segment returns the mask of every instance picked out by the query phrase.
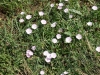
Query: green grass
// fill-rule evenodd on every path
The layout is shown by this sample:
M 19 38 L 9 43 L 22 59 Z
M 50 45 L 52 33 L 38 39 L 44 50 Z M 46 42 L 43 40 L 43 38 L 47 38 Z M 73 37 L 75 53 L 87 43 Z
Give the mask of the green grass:
M 4 20 L 0 20 L 2 24 L 1 26 L 0 24 L 0 75 L 38 75 L 41 70 L 45 70 L 45 75 L 59 75 L 65 71 L 67 71 L 70 73 L 67 75 L 100 75 L 100 53 L 99 53 L 95 50 L 97 46 L 100 46 L 100 9 L 96 10 L 98 11 L 94 11 L 90 8 L 94 5 L 97 5 L 99 9 L 100 5 L 100 1 L 92 0 L 70 0 L 67 2 L 62 1 L 64 0 L 53 1 L 43 0 L 45 1 L 25 0 L 20 1 L 16 0 L 11 0 L 11 2 L 7 0 L 3 0 L 0 4 L 0 8 L 2 8 L 2 10 L 0 10 L 6 17 Z M 45 62 L 44 58 L 43 53 L 46 49 L 50 52 L 55 52 L 58 56 L 49 63 L 49 64 Z M 55 7 L 51 9 L 49 4 L 53 2 L 56 4 L 60 2 L 63 2 L 65 6 L 64 5 L 63 9 L 67 7 L 69 9 L 70 9 L 69 13 L 65 14 L 62 10 L 58 10 L 56 6 Z M 59 28 L 63 28 L 63 32 L 61 33 L 62 37 L 57 44 L 52 43 L 52 38 L 55 38 Z M 30 49 L 34 44 L 36 46 L 36 50 L 31 58 L 28 58 L 25 56 L 26 50 Z M 31 35 L 26 34 L 25 29 L 30 28 L 33 23 L 37 23 L 38 27 L 35 31 L 34 29 Z M 19 18 L 23 18 L 25 19 L 25 15 L 32 14 L 32 18 L 31 20 L 27 20 L 26 19 L 24 23 L 19 23 Z M 69 44 L 64 43 L 64 39 L 68 36 L 72 37 L 72 42 Z M 39 16 L 37 12 L 41 10 L 42 10 L 47 14 L 42 17 Z M 47 20 L 47 24 L 43 26 L 40 22 L 41 19 L 45 19 Z M 54 22 L 57 22 L 57 26 L 54 28 L 50 28 L 50 24 Z M 79 33 L 82 35 L 82 39 L 78 40 L 75 38 L 76 34 L 80 34 Z M 90 27 L 85 24 L 90 21 L 93 22 L 93 26 Z M 24 16 L 20 15 L 21 10 L 27 12 Z M 73 17 L 74 18 L 70 19 L 69 20 L 68 16 L 72 13 Z

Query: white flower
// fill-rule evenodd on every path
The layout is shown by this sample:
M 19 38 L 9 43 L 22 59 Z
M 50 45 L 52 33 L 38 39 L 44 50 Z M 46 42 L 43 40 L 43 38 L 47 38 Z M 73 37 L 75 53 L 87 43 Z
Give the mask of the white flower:
M 63 3 L 59 3 L 59 7 L 60 5 L 61 7 L 65 5 Z
M 47 21 L 43 19 L 44 20 L 41 20 L 42 25 L 43 24 L 46 24 L 47 22 Z
M 51 54 L 47 54 L 47 57 L 45 58 L 51 59 L 52 58 Z
M 51 57 L 54 58 L 56 58 L 57 54 L 56 56 L 56 53 L 51 53 Z
M 56 38 L 53 38 L 52 41 L 53 43 L 57 43 L 58 42 Z
M 19 22 L 22 23 L 24 22 L 24 19 L 20 19 Z
M 51 6 L 49 7 L 54 7 L 54 3 L 53 3 L 49 5 Z
M 46 57 L 45 60 L 47 63 L 51 62 L 51 59 L 50 59 Z
M 48 51 L 44 51 L 43 54 L 45 56 L 46 56 L 50 53 Z
M 27 50 L 26 53 L 26 54 L 33 55 L 33 52 L 31 50 Z
M 27 54 L 26 53 L 26 57 L 29 58 L 31 57 L 31 55 Z
M 65 70 L 64 73 L 65 75 L 68 74 L 67 70 L 66 72 Z
M 92 26 L 92 22 L 88 22 L 87 24 L 88 26 Z
M 73 18 L 73 15 L 69 15 L 69 18 Z
M 29 28 L 27 28 L 26 31 L 27 34 L 31 34 L 32 32 L 33 31 Z
M 65 10 L 64 8 L 64 12 L 67 13 L 69 13 L 67 12 L 69 11 L 67 7 Z
M 57 39 L 61 39 L 61 34 L 57 34 L 56 37 Z
M 64 0 L 67 1 L 69 0 Z
M 44 75 L 45 73 L 42 69 L 40 72 L 40 75 Z
M 32 56 L 33 54 L 34 53 L 30 50 L 27 50 L 26 53 L 26 55 L 28 58 Z
M 62 6 L 58 6 L 58 9 L 61 10 L 62 8 Z
M 31 48 L 34 52 L 36 50 L 36 46 L 32 46 Z
M 37 29 L 38 26 L 36 24 L 32 24 L 32 29 Z
M 28 20 L 32 18 L 32 15 L 26 15 L 26 19 Z
M 40 16 L 43 16 L 44 14 L 43 10 L 42 12 L 41 10 L 39 13 Z
M 71 37 L 66 37 L 65 40 L 66 43 L 71 43 L 72 39 Z
M 78 40 L 82 39 L 82 35 L 81 34 L 77 34 L 76 37 Z
M 24 12 L 19 13 L 22 15 L 26 13 Z
M 95 51 L 100 52 L 100 46 L 95 49 L 97 50 Z
M 51 27 L 55 27 L 57 23 L 55 22 L 51 24 Z
M 97 10 L 99 8 L 96 6 L 92 6 L 93 11 L 94 10 Z

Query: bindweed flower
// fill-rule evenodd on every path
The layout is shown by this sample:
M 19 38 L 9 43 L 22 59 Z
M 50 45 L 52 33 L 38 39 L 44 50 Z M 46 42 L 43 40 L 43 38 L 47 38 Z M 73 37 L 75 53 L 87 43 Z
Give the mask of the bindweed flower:
M 65 43 L 71 43 L 72 39 L 71 37 L 66 37 L 65 39 Z
M 52 41 L 54 43 L 58 43 L 57 39 L 55 38 L 53 38 Z
M 77 34 L 76 37 L 78 40 L 82 39 L 82 35 L 81 34 Z
M 64 0 L 67 1 L 69 0 Z
M 33 52 L 31 50 L 27 50 L 26 53 L 26 54 L 33 55 Z
M 32 15 L 26 15 L 26 19 L 28 20 L 32 18 Z
M 92 22 L 88 22 L 87 24 L 88 26 L 92 26 Z
M 26 53 L 26 57 L 30 58 L 33 54 L 34 53 L 30 50 L 27 50 Z
M 54 26 L 55 28 L 57 23 L 55 22 L 51 24 L 52 29 Z
M 26 32 L 27 34 L 31 34 L 32 33 L 32 29 L 28 28 L 27 27 Z
M 51 53 L 50 56 L 51 54 L 51 58 L 56 58 L 57 54 L 56 56 L 56 53 Z
M 44 75 L 45 73 L 42 69 L 40 72 L 40 75 Z
M 100 46 L 95 49 L 97 50 L 95 51 L 100 52 Z
M 46 56 L 50 53 L 48 51 L 44 51 L 43 54 L 45 56 Z
M 66 71 L 64 71 L 64 75 L 67 75 L 69 73 Z
M 39 13 L 40 16 L 43 16 L 44 14 L 43 10 L 42 12 L 41 10 Z
M 62 7 L 63 6 L 65 5 L 62 3 L 57 4 Z
M 41 19 L 41 24 L 45 25 L 46 23 L 47 25 L 47 21 L 43 19 L 42 21 Z
M 51 62 L 52 57 L 53 58 L 56 58 L 57 54 L 56 56 L 56 53 L 49 53 L 48 51 L 44 51 L 43 54 L 45 56 L 46 56 L 45 60 L 47 63 Z
M 58 6 L 57 10 L 58 9 L 61 10 L 62 8 L 62 6 Z
M 51 61 L 52 60 L 46 57 L 45 60 L 47 63 L 50 63 Z
M 73 15 L 69 15 L 70 20 L 72 17 L 73 19 Z
M 20 19 L 19 22 L 22 23 L 24 22 L 24 19 Z
M 53 3 L 49 5 L 51 6 L 49 7 L 54 7 L 54 3 Z
M 38 26 L 36 24 L 32 24 L 32 29 L 37 29 Z
M 69 11 L 67 7 L 65 10 L 64 8 L 64 12 L 67 13 L 69 13 L 67 12 Z
M 51 54 L 47 54 L 46 58 L 51 59 L 52 58 Z
M 44 51 L 43 54 L 45 56 L 46 56 L 45 60 L 47 63 L 51 62 L 51 58 L 52 58 L 50 53 L 48 51 Z
M 56 37 L 57 39 L 61 39 L 61 34 L 57 34 Z
M 34 52 L 36 50 L 36 46 L 32 46 L 31 48 Z
M 24 12 L 19 13 L 22 15 L 26 13 Z
M 94 10 L 97 10 L 99 8 L 96 6 L 92 6 L 93 11 Z

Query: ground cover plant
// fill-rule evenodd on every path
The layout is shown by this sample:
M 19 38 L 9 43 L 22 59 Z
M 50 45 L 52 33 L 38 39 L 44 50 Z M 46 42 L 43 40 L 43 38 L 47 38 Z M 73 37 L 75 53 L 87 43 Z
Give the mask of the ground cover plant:
M 100 75 L 100 7 L 100 1 L 98 0 L 46 0 L 1 0 L 0 5 L 0 75 Z

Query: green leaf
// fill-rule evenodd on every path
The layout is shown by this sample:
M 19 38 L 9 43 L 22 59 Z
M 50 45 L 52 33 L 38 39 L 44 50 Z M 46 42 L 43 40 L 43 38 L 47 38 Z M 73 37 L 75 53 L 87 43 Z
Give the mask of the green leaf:
M 64 34 L 71 36 L 72 36 L 72 33 L 68 31 L 69 32 L 64 32 Z
M 93 0 L 87 0 L 92 4 L 94 4 Z
M 70 11 L 82 16 L 83 15 L 80 11 L 73 9 L 69 9 L 69 11 Z

